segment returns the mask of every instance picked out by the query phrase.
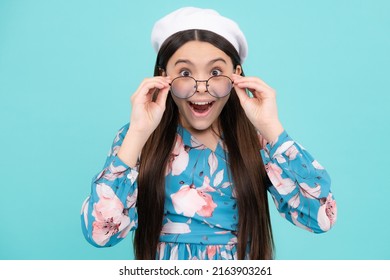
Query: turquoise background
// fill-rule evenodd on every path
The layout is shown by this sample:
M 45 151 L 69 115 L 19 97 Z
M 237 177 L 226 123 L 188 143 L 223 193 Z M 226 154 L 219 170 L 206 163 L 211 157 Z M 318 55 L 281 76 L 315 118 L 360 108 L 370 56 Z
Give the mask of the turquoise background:
M 281 120 L 291 136 L 305 147 L 328 169 L 333 181 L 332 189 L 337 199 L 339 213 L 337 225 L 328 233 L 316 235 L 292 226 L 279 216 L 271 204 L 272 218 L 278 259 L 390 259 L 390 221 L 388 211 L 390 191 L 388 130 L 389 126 L 390 84 L 390 1 L 309 1 L 101 1 L 89 0 L 51 1 L 47 0 L 23 1 L 0 0 L 0 259 L 128 259 L 133 257 L 130 237 L 113 248 L 96 249 L 85 241 L 80 228 L 80 207 L 90 189 L 91 177 L 101 169 L 112 141 L 118 129 L 129 120 L 131 95 L 143 79 L 152 75 L 155 57 L 150 41 L 150 31 L 155 21 L 167 13 L 184 5 L 213 8 L 238 22 L 246 35 L 249 45 L 249 56 L 243 67 L 247 75 L 260 77 L 276 90 Z

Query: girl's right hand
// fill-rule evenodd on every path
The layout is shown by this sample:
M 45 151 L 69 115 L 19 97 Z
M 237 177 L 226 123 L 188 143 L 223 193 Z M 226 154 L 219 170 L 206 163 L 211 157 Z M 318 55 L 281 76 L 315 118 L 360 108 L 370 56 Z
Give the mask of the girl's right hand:
M 162 118 L 165 108 L 166 101 L 170 87 L 171 77 L 157 76 L 158 77 L 145 78 L 131 98 L 132 111 L 130 121 L 130 126 L 131 130 L 148 136 L 156 129 Z M 157 90 L 159 92 L 155 101 L 152 100 Z

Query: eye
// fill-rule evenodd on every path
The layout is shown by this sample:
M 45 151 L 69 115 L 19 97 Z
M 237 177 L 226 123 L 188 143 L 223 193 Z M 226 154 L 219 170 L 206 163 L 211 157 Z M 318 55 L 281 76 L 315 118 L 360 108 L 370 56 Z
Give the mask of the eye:
M 186 70 L 182 70 L 179 72 L 180 76 L 186 77 L 191 76 L 191 75 L 190 71 Z
M 211 72 L 211 76 L 218 76 L 222 74 L 222 71 L 218 69 L 213 69 Z

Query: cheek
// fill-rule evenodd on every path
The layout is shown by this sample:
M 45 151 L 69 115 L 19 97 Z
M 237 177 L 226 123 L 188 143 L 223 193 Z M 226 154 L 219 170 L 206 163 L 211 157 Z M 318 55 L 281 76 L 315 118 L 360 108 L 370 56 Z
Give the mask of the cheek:
M 228 96 L 223 98 L 219 100 L 217 101 L 219 102 L 216 102 L 217 111 L 220 112 L 222 111 L 226 104 L 229 99 L 230 96 Z
M 172 98 L 177 107 L 178 107 L 179 111 L 183 111 L 182 110 L 186 105 L 187 107 L 187 101 L 183 99 L 180 99 L 172 95 Z

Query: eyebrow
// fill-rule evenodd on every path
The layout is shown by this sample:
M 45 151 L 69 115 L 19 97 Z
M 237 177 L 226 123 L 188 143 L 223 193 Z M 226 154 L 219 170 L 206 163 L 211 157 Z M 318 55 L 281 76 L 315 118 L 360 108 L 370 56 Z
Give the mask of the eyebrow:
M 175 63 L 174 65 L 176 66 L 178 64 L 183 63 L 191 65 L 194 65 L 194 63 L 187 59 L 178 59 Z M 215 63 L 216 62 L 220 61 L 226 64 L 228 63 L 225 60 L 225 59 L 219 57 L 219 58 L 214 59 L 208 62 L 207 65 L 211 65 Z

